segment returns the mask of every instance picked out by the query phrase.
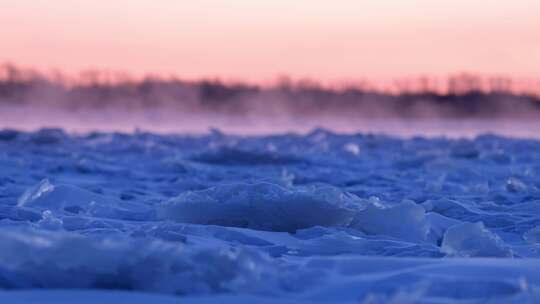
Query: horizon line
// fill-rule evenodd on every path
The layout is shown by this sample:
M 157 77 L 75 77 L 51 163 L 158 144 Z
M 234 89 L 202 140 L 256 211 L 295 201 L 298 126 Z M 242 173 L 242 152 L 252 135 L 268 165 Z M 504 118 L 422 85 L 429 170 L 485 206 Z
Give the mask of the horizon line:
M 136 73 L 115 69 L 91 68 L 83 69 L 75 73 L 69 73 L 59 68 L 42 69 L 34 67 L 27 67 L 11 61 L 0 62 L 0 81 L 6 81 L 10 79 L 23 82 L 41 79 L 67 88 L 72 87 L 92 85 L 108 85 L 137 84 L 147 81 L 178 82 L 198 84 L 207 82 L 227 86 L 244 86 L 268 89 L 288 86 L 294 88 L 316 88 L 335 91 L 351 90 L 355 89 L 363 91 L 387 94 L 407 94 L 432 93 L 446 96 L 452 92 L 471 93 L 469 92 L 495 93 L 499 92 L 540 97 L 540 78 L 524 77 L 514 77 L 500 73 L 494 74 L 465 71 L 449 73 L 442 75 L 417 74 L 405 77 L 396 77 L 386 81 L 375 81 L 365 77 L 340 81 L 326 81 L 309 77 L 294 77 L 284 73 L 280 73 L 268 81 L 257 81 L 242 79 L 234 79 L 221 76 L 210 76 L 191 79 L 172 73 L 158 73 L 154 72 Z

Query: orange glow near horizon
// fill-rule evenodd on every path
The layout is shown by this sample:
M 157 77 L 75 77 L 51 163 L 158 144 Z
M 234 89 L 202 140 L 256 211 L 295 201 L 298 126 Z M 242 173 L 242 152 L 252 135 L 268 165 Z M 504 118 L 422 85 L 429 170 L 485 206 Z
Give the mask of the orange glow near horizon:
M 280 75 L 289 75 L 294 78 L 306 77 L 325 82 L 350 81 L 361 79 L 380 81 L 416 75 L 444 75 L 463 71 L 523 78 L 540 78 L 540 0 L 491 1 L 443 0 L 439 1 L 421 0 L 412 1 L 400 0 L 340 0 L 336 1 L 314 0 L 224 0 L 179 1 L 171 0 L 118 0 L 114 1 L 76 0 L 0 0 L 0 62 L 6 61 L 40 69 L 58 68 L 72 74 L 87 69 L 120 70 L 140 75 L 146 73 L 172 74 L 187 78 L 219 77 L 224 79 L 266 82 Z

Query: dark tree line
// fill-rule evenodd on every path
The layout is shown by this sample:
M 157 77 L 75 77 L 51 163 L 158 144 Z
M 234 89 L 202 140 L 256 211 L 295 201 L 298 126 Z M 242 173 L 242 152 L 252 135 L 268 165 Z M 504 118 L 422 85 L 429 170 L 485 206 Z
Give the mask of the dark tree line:
M 324 115 L 338 115 L 356 117 L 484 117 L 511 117 L 536 118 L 540 113 L 540 101 L 537 93 L 540 87 L 533 83 L 528 90 L 517 92 L 515 83 L 511 79 L 503 77 L 484 78 L 469 74 L 456 75 L 442 81 L 428 77 L 396 81 L 392 88 L 377 89 L 365 84 L 338 89 L 324 87 L 313 81 L 293 81 L 285 80 L 272 87 L 263 87 L 241 83 L 229 84 L 216 80 L 192 82 L 171 78 L 147 77 L 136 81 L 125 75 L 97 72 L 86 72 L 75 80 L 70 80 L 58 73 L 46 76 L 31 70 L 24 70 L 11 65 L 1 65 L 0 70 L 0 104 L 28 105 L 64 107 L 70 109 L 92 108 L 99 109 L 108 107 L 132 110 L 148 108 L 164 108 L 185 113 L 221 113 L 229 115 L 244 115 L 248 114 L 305 116 Z

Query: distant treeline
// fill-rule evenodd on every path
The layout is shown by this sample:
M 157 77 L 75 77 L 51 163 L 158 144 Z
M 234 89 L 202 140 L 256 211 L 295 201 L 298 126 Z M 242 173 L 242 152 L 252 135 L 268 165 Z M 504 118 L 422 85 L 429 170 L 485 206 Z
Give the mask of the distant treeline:
M 110 108 L 133 110 L 148 108 L 161 108 L 182 113 L 208 113 L 232 115 L 257 115 L 326 116 L 337 115 L 351 117 L 365 117 L 376 118 L 395 117 L 502 118 L 537 118 L 540 114 L 539 85 L 534 83 L 518 88 L 509 78 L 499 77 L 486 78 L 465 74 L 449 77 L 443 84 L 427 77 L 398 81 L 391 88 L 377 89 L 365 83 L 338 88 L 329 88 L 312 81 L 292 81 L 285 79 L 270 87 L 266 87 L 241 83 L 231 84 L 216 80 L 188 81 L 172 78 L 148 77 L 136 80 L 124 75 L 95 72 L 86 72 L 75 80 L 66 78 L 59 73 L 46 75 L 7 64 L 0 66 L 0 104 L 60 107 L 74 110 L 91 108 L 95 109 Z

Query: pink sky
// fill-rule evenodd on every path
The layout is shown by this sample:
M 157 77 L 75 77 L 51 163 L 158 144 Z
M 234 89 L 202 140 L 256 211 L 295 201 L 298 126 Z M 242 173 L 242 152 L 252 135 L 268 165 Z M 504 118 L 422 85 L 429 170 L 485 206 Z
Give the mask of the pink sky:
M 493 0 L 334 0 L 113 0 L 0 0 L 0 60 L 41 69 L 58 68 L 73 73 L 90 68 L 120 70 L 138 74 L 149 72 L 178 75 L 185 78 L 218 77 L 235 80 L 270 81 L 279 75 L 288 74 L 295 78 L 306 77 L 329 82 L 366 78 L 380 80 L 425 74 L 440 75 L 464 71 L 486 74 L 503 74 L 519 78 L 540 78 L 540 0 L 497 1 Z

